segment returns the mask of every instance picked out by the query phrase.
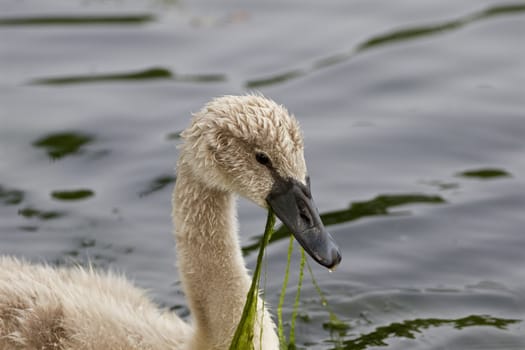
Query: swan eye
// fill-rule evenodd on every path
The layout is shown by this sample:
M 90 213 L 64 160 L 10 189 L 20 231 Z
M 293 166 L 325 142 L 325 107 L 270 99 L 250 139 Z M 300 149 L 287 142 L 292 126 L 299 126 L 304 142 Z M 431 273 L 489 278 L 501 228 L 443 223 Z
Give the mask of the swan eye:
M 271 164 L 270 158 L 264 153 L 260 152 L 259 152 L 257 153 L 256 153 L 255 157 L 257 161 L 258 162 L 263 165 L 267 166 Z

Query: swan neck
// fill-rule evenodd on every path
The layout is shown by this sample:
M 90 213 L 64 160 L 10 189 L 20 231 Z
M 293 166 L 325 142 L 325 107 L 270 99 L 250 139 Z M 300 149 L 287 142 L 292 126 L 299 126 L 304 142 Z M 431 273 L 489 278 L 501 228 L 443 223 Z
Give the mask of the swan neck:
M 179 164 L 176 184 L 173 197 L 175 233 L 178 265 L 183 285 L 195 325 L 195 343 L 192 348 L 227 349 L 234 333 L 244 306 L 246 295 L 249 289 L 250 279 L 245 268 L 238 239 L 235 200 L 232 193 L 211 188 L 197 179 L 184 164 Z

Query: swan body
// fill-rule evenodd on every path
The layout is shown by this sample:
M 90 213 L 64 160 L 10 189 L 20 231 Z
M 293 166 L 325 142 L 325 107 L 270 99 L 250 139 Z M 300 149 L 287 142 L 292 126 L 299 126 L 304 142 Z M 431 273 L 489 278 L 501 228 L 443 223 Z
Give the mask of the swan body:
M 172 199 L 178 268 L 192 316 L 192 326 L 171 313 L 160 310 L 137 288 L 120 276 L 95 271 L 90 268 L 54 268 L 44 265 L 35 265 L 10 257 L 0 257 L 0 350 L 52 349 L 65 350 L 135 349 L 160 350 L 217 350 L 228 349 L 241 315 L 250 283 L 238 240 L 235 201 L 236 193 L 244 196 L 263 207 L 271 207 L 315 260 L 328 267 L 339 264 L 340 256 L 331 238 L 324 230 L 311 196 L 303 153 L 303 140 L 297 121 L 285 108 L 261 96 L 223 96 L 213 100 L 194 116 L 191 125 L 182 134 L 184 141 L 177 166 L 177 179 Z M 259 301 L 255 330 L 254 347 L 261 350 L 279 349 L 279 343 L 270 314 Z
M 2 257 L 0 261 L 0 349 L 5 350 L 63 350 L 88 350 L 183 349 L 191 334 L 191 327 L 172 313 L 162 312 L 148 300 L 143 291 L 137 288 L 120 276 L 104 273 L 98 273 L 91 269 L 73 268 L 54 268 L 43 265 L 34 265 L 9 257 Z

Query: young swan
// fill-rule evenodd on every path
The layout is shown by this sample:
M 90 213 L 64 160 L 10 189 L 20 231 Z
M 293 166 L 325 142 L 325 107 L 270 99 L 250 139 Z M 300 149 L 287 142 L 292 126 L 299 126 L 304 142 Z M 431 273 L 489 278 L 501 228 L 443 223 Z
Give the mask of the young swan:
M 311 196 L 303 153 L 302 137 L 296 120 L 281 106 L 263 97 L 249 96 L 226 96 L 213 100 L 194 116 L 192 124 L 183 134 L 184 141 L 177 169 L 177 179 L 173 196 L 173 215 L 179 269 L 193 319 L 193 328 L 174 315 L 160 311 L 145 297 L 143 292 L 120 277 L 109 274 L 100 274 L 90 269 L 53 269 L 47 266 L 30 265 L 8 257 L 0 258 L 0 350 L 40 349 L 89 350 L 112 349 L 191 350 L 228 349 L 242 312 L 251 279 L 246 270 L 238 241 L 234 193 L 239 193 L 263 207 L 271 207 L 312 257 L 321 264 L 330 268 L 338 264 L 341 258 L 334 242 L 323 226 Z M 279 349 L 279 344 L 269 312 L 259 307 L 254 342 L 255 349 Z

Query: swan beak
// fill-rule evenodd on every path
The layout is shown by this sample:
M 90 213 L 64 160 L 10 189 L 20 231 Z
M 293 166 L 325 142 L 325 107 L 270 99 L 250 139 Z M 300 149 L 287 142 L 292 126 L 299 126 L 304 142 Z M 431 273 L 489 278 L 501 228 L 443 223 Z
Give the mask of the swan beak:
M 320 264 L 330 269 L 335 267 L 341 262 L 341 256 L 337 245 L 330 234 L 326 230 L 322 222 L 317 208 L 313 200 L 310 190 L 310 183 L 308 177 L 305 185 L 294 179 L 283 179 L 281 178 L 276 180 L 272 189 L 266 200 L 277 216 L 288 228 L 293 234 L 296 239 L 310 256 Z

